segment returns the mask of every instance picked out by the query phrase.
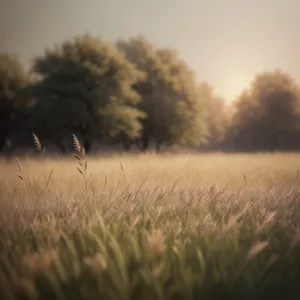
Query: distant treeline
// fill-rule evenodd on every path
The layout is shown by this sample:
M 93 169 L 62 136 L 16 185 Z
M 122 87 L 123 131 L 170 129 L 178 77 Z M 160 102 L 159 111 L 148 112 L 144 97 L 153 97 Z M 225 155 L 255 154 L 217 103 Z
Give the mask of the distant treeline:
M 157 151 L 178 146 L 193 147 L 200 150 L 257 151 L 300 150 L 300 88 L 292 77 L 278 70 L 258 74 L 248 90 L 244 91 L 231 105 L 225 105 L 224 100 L 216 95 L 212 87 L 206 83 L 198 83 L 195 74 L 174 49 L 157 47 L 141 36 L 113 43 L 86 35 L 72 39 L 45 51 L 43 55 L 36 57 L 33 61 L 30 72 L 26 72 L 18 58 L 11 53 L 0 53 L 0 152 L 9 153 L 18 148 L 25 148 L 32 143 L 32 133 L 36 134 L 44 145 L 53 146 L 65 153 L 72 149 L 72 134 L 78 136 L 87 153 L 92 150 L 94 144 L 120 146 L 129 151 L 133 149 L 144 151 L 154 147 Z

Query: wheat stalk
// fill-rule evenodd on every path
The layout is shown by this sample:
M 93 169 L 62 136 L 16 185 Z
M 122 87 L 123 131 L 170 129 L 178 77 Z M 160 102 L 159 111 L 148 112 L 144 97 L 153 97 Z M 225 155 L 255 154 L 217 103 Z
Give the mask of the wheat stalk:
M 258 242 L 253 245 L 248 252 L 246 257 L 246 261 L 250 261 L 248 260 L 252 259 L 262 252 L 269 245 L 269 241 L 260 241 L 262 242 Z
M 21 164 L 18 159 L 16 159 L 16 163 L 18 167 L 19 171 L 18 179 L 19 178 L 22 180 L 24 180 L 24 177 L 22 175 L 22 168 Z
M 76 152 L 74 155 L 75 158 L 79 166 L 77 167 L 76 168 L 81 175 L 86 179 L 87 167 L 87 162 L 86 155 L 84 147 L 82 147 L 79 140 L 76 136 L 77 135 L 73 134 L 73 145 L 74 149 Z
M 42 148 L 41 143 L 39 139 L 35 133 L 32 133 L 34 142 L 35 149 L 42 154 Z
M 73 135 L 73 145 L 76 152 L 81 153 L 82 149 L 81 145 L 78 139 L 74 133 Z

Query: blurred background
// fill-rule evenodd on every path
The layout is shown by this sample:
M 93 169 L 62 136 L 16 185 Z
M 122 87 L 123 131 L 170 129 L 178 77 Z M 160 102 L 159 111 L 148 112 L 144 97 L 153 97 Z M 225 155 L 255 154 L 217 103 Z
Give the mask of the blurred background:
M 86 0 L 45 1 L 31 0 L 3 0 L 0 6 L 0 151 L 6 154 L 26 151 L 32 147 L 32 132 L 36 134 L 50 152 L 67 153 L 72 150 L 72 134 L 76 135 L 88 152 L 107 151 L 134 151 L 186 149 L 200 151 L 297 151 L 300 147 L 300 91 L 299 87 L 300 67 L 298 55 L 300 51 L 300 3 L 295 0 L 262 1 L 254 0 L 202 1 L 190 0 L 158 1 L 116 0 L 106 1 Z

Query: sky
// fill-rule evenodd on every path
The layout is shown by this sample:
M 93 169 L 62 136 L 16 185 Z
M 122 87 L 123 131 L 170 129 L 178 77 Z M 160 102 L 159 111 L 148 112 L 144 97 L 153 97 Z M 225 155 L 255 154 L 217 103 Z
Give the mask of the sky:
M 196 73 L 199 81 L 207 81 L 214 87 L 217 94 L 223 97 L 228 101 L 232 101 L 248 86 L 257 73 L 277 69 L 288 72 L 300 82 L 300 0 L 155 0 L 35 0 L 0 0 L 0 51 L 8 51 L 17 54 L 27 66 L 35 56 L 43 54 L 45 47 L 51 47 L 69 38 L 87 33 L 113 41 L 119 38 L 127 38 L 139 34 L 143 35 L 156 45 L 176 48 L 182 57 Z

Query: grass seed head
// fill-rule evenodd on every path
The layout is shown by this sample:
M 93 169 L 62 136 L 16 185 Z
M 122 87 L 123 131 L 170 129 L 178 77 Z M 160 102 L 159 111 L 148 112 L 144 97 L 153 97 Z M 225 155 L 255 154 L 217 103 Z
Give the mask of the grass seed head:
M 164 233 L 160 230 L 155 230 L 147 236 L 147 249 L 148 253 L 150 256 L 164 252 L 165 248 L 165 237 Z
M 269 242 L 267 241 L 261 241 L 263 242 L 258 242 L 251 247 L 247 255 L 246 260 L 247 261 L 248 261 L 254 258 L 266 248 L 269 244 Z
M 87 265 L 90 270 L 94 273 L 97 273 L 106 270 L 108 266 L 107 262 L 105 258 L 102 253 L 98 253 L 93 256 L 88 256 L 83 259 L 84 264 Z
M 80 143 L 78 139 L 74 133 L 73 135 L 73 145 L 76 152 L 81 153 L 82 148 Z
M 281 256 L 277 254 L 272 254 L 268 261 L 267 262 L 267 268 L 271 267 L 279 258 Z
M 52 264 L 53 261 L 56 257 L 57 253 L 53 250 L 49 250 L 42 253 L 38 252 L 34 252 L 26 255 L 22 258 L 21 264 L 23 272 L 32 277 L 39 275 L 44 272 L 47 271 Z
M 35 149 L 39 152 L 42 153 L 42 147 L 41 143 L 39 139 L 35 133 L 32 133 L 34 142 Z
M 238 222 L 238 216 L 230 216 L 229 220 L 228 221 L 223 228 L 223 234 L 226 233 L 236 226 Z

